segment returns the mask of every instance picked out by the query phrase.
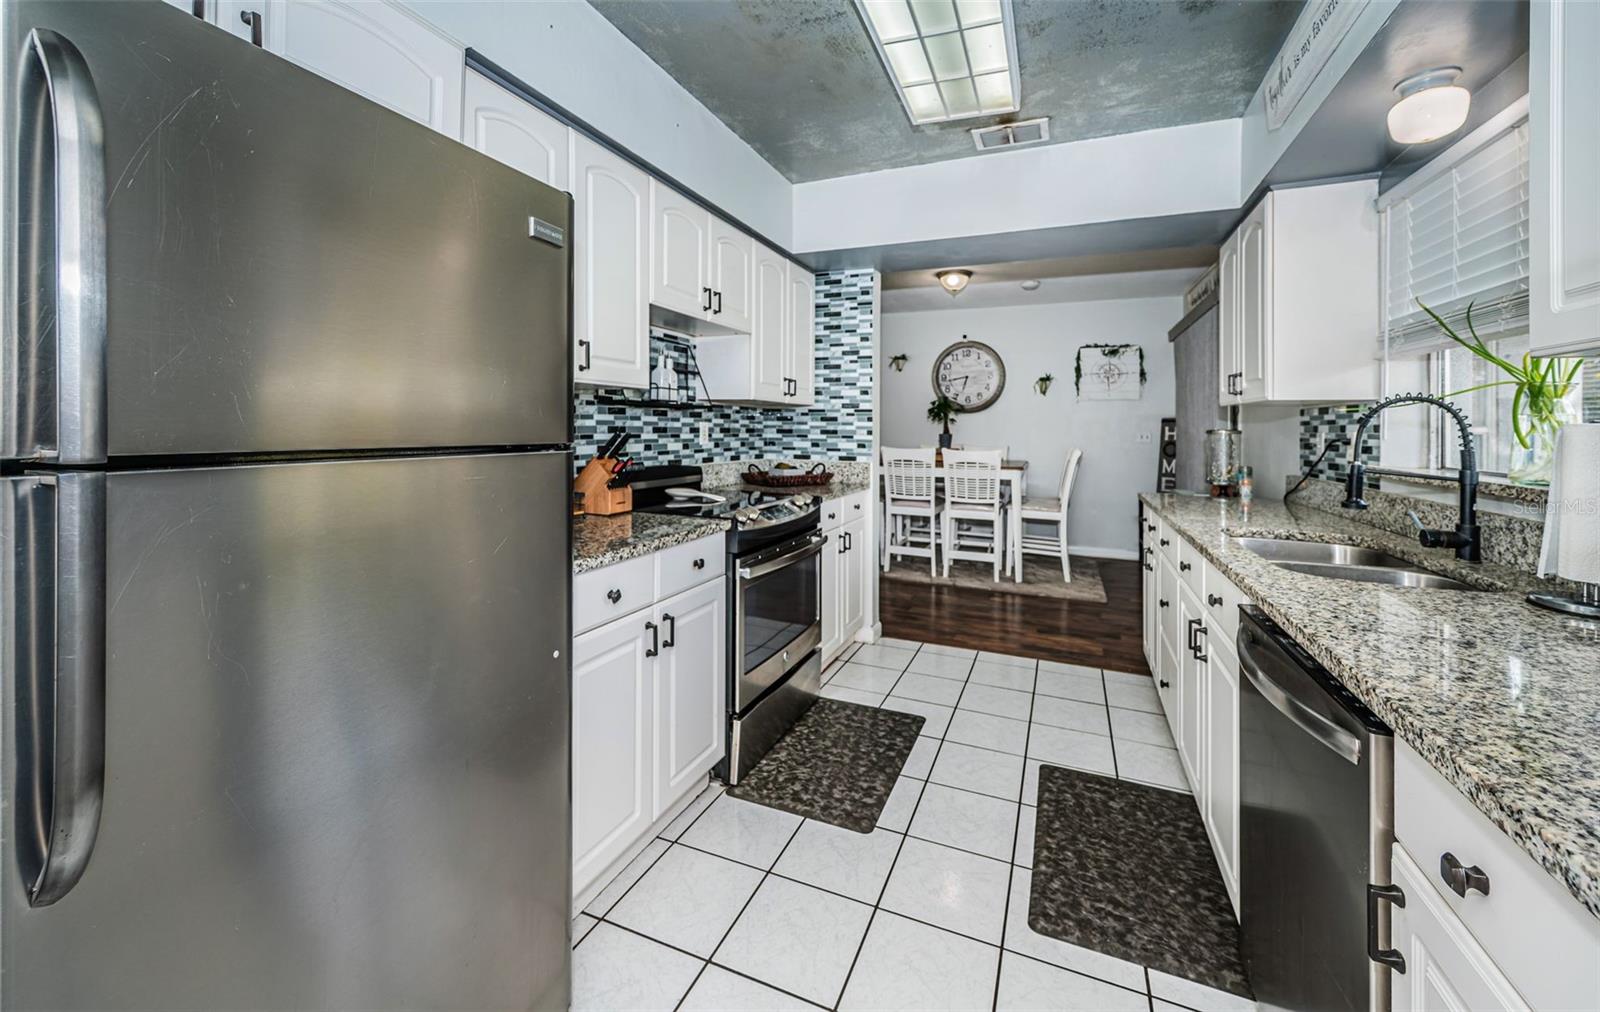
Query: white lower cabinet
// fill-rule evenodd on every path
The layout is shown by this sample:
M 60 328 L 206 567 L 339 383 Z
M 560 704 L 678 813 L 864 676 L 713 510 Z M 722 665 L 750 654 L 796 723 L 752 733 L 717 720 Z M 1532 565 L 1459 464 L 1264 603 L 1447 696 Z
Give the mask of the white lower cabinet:
M 1392 878 L 1408 899 L 1404 907 L 1394 906 L 1391 916 L 1391 946 L 1405 958 L 1405 973 L 1391 973 L 1391 1008 L 1396 1012 L 1473 1012 L 1495 1009 L 1527 1009 L 1526 1003 L 1482 947 L 1436 895 L 1425 874 L 1403 847 L 1397 844 L 1392 847 Z
M 830 539 L 823 549 L 821 571 L 820 608 L 822 631 L 822 660 L 827 665 L 865 626 L 868 581 L 874 577 L 875 554 L 871 547 L 871 534 L 867 516 L 868 495 L 864 492 L 824 503 L 821 529 Z
M 664 814 L 700 785 L 725 752 L 726 637 L 725 588 L 720 566 L 707 566 L 704 582 L 659 600 L 634 597 L 643 606 L 574 637 L 572 657 L 572 697 L 573 895 L 579 897 L 630 852 Z M 673 549 L 648 559 L 632 560 L 578 577 L 575 583 L 575 622 L 581 602 L 594 595 L 627 597 L 637 588 L 640 563 L 651 562 L 658 571 Z M 706 540 L 705 552 L 721 561 L 722 534 Z M 658 572 L 655 586 L 665 585 Z

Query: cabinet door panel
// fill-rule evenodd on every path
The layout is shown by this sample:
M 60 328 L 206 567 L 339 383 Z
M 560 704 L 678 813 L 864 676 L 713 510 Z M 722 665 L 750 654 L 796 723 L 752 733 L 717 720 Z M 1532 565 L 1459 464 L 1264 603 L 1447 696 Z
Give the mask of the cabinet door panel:
M 787 262 L 769 249 L 760 246 L 756 252 L 755 279 L 755 317 L 752 330 L 751 364 L 754 374 L 752 397 L 757 400 L 780 403 L 789 401 L 785 394 L 788 375 L 785 362 L 788 284 Z
M 305 68 L 453 138 L 460 138 L 464 57 L 462 49 L 391 4 L 342 0 L 222 0 L 217 6 L 218 24 L 234 34 L 249 40 L 252 31 L 241 15 L 258 12 L 263 18 L 263 47 Z
M 1243 294 L 1240 286 L 1239 233 L 1235 232 L 1224 244 L 1219 255 L 1219 402 L 1225 406 L 1239 403 L 1238 380 L 1242 372 L 1242 338 L 1240 326 L 1240 300 Z
M 866 584 L 871 554 L 866 519 L 862 518 L 845 524 L 841 531 L 846 537 L 847 549 L 843 558 L 842 593 L 843 610 L 842 619 L 842 634 L 848 640 L 864 626 Z
M 1238 860 L 1239 701 L 1238 662 L 1230 648 L 1220 641 L 1206 645 L 1209 656 L 1205 678 L 1206 704 L 1206 748 L 1205 771 L 1207 785 L 1203 805 L 1204 821 L 1210 833 L 1220 869 L 1237 914 L 1239 877 Z
M 1177 596 L 1179 641 L 1175 649 L 1179 666 L 1180 717 L 1177 741 L 1182 761 L 1198 800 L 1204 805 L 1204 742 L 1205 664 L 1197 660 L 1195 653 L 1189 649 L 1197 620 L 1202 623 L 1204 618 L 1196 599 L 1186 586 L 1180 584 Z
M 660 603 L 655 607 L 662 640 L 654 678 L 656 749 L 653 819 L 660 816 L 695 785 L 702 784 L 708 771 L 724 756 L 726 739 L 725 687 L 726 653 L 724 581 L 712 580 Z
M 754 305 L 754 270 L 755 244 L 751 237 L 713 217 L 710 223 L 710 285 L 715 293 L 711 320 L 721 327 L 747 333 L 751 331 Z
M 649 637 L 644 623 L 652 617 L 647 610 L 618 620 L 573 640 L 572 702 L 573 893 L 581 892 L 649 828 L 654 817 L 652 662 L 644 656 Z
M 845 561 L 845 552 L 842 526 L 837 525 L 828 534 L 828 543 L 824 545 L 821 557 L 820 599 L 819 603 L 822 643 L 822 654 L 825 661 L 831 658 L 844 644 L 843 622 L 844 612 L 844 581 L 849 568 Z M 825 513 L 831 509 L 837 515 L 836 503 L 825 504 Z
M 566 126 L 505 89 L 476 73 L 468 73 L 465 82 L 465 110 L 463 120 L 463 140 L 471 147 L 533 178 L 561 190 L 569 190 L 570 136 Z
M 1266 382 L 1269 369 L 1270 342 L 1273 336 L 1270 332 L 1271 263 L 1269 248 L 1269 220 L 1272 198 L 1270 193 L 1249 216 L 1239 230 L 1240 311 L 1238 320 L 1240 352 L 1239 368 L 1243 374 L 1237 386 L 1244 401 L 1258 401 L 1271 396 Z
M 571 176 L 574 200 L 574 289 L 575 381 L 588 384 L 638 388 L 648 387 L 649 178 L 641 171 L 584 136 L 573 133 Z
M 1426 875 L 1403 847 L 1396 843 L 1392 849 L 1393 880 L 1407 896 L 1406 905 L 1392 907 L 1392 947 L 1400 951 L 1407 963 L 1405 974 L 1391 974 L 1393 1012 L 1464 1012 L 1496 1009 L 1525 1010 L 1528 1006 L 1477 941 L 1439 899 Z
M 791 380 L 788 401 L 803 406 L 812 405 L 814 398 L 814 277 L 810 272 L 792 263 L 788 263 L 788 296 L 786 301 L 788 321 L 785 337 L 785 373 Z
M 651 268 L 650 303 L 695 319 L 712 319 L 709 306 L 711 283 L 707 263 L 708 259 L 710 218 L 704 209 L 653 178 L 650 182 L 651 206 Z

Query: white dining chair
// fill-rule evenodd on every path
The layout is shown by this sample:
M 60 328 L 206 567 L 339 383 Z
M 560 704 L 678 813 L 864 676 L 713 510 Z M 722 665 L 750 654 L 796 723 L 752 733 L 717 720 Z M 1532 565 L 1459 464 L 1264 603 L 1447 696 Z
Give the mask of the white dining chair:
M 882 447 L 881 452 L 885 535 L 882 540 L 882 570 L 889 571 L 894 557 L 905 555 L 929 558 L 930 576 L 937 576 L 938 528 L 937 522 L 939 503 L 936 490 L 935 469 L 936 450 L 932 448 L 913 449 Z
M 1058 498 L 1032 497 L 1024 496 L 1020 513 L 1023 524 L 1030 522 L 1053 524 L 1056 530 L 1053 535 L 1028 535 L 1025 529 L 1019 532 L 1020 551 L 1025 554 L 1037 554 L 1059 556 L 1065 583 L 1071 581 L 1068 545 L 1068 505 L 1082 455 L 1081 449 L 1074 448 L 1068 455 L 1062 475 Z
M 995 582 L 1000 580 L 1003 569 L 1009 569 L 1004 510 L 1002 505 L 1001 450 L 944 450 L 943 454 L 945 505 L 940 512 L 944 559 L 944 575 L 948 578 L 952 559 L 992 562 Z

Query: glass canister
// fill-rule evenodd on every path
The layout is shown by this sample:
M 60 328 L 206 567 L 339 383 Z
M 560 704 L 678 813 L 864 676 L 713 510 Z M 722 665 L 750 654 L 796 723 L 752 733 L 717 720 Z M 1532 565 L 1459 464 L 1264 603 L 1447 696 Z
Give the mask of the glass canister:
M 1205 430 L 1205 460 L 1206 480 L 1215 492 L 1219 490 L 1224 494 L 1235 485 L 1240 465 L 1240 453 L 1241 433 L 1239 429 L 1223 428 Z

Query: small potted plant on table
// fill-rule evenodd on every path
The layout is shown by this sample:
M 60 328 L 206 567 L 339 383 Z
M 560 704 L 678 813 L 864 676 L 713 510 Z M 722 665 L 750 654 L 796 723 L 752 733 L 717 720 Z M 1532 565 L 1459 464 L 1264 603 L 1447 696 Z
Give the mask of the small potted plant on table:
M 950 425 L 960 411 L 960 406 L 952 399 L 942 394 L 931 402 L 927 412 L 928 420 L 943 427 L 942 433 L 939 437 L 939 448 L 950 448 L 952 444 L 952 435 L 950 429 Z

